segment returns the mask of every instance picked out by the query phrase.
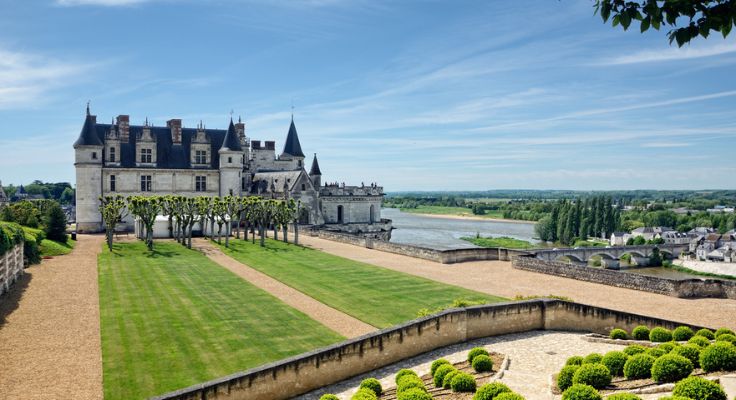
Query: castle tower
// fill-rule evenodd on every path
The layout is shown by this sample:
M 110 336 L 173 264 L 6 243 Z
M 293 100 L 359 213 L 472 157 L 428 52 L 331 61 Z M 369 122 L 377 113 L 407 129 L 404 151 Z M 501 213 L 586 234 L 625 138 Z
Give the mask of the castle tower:
M 88 105 L 84 124 L 79 137 L 73 146 L 75 150 L 76 190 L 76 213 L 77 231 L 82 232 L 98 232 L 102 230 L 102 222 L 101 215 L 98 209 L 99 203 L 99 198 L 102 194 L 103 143 L 96 131 L 96 116 L 90 114 Z
M 312 181 L 313 186 L 318 190 L 321 185 L 321 176 L 322 174 L 318 162 L 317 157 L 315 152 L 309 175 Z
M 219 156 L 219 173 L 220 177 L 219 194 L 221 196 L 233 195 L 234 196 L 241 196 L 241 178 L 243 167 L 244 155 L 239 136 L 231 118 L 228 130 L 225 136 L 221 147 L 218 152 Z
M 303 168 L 303 163 L 305 156 L 302 150 L 292 115 L 291 123 L 284 146 L 282 153 L 279 159 L 284 160 L 294 160 L 294 169 L 299 169 Z

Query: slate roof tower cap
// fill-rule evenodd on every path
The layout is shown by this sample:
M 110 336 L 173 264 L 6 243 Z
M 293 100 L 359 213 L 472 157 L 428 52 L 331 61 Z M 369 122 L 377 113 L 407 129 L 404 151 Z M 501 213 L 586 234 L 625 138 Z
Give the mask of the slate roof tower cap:
M 235 129 L 234 124 L 232 118 L 231 118 L 229 126 L 226 134 L 224 138 L 223 143 L 220 150 L 242 151 L 242 148 L 238 134 Z
M 302 151 L 293 119 L 293 115 L 282 154 L 289 155 L 296 157 L 306 157 Z
M 321 171 L 318 162 L 317 157 L 315 152 L 313 160 L 309 174 L 311 176 L 322 176 Z
M 73 146 L 75 149 L 79 146 L 103 146 L 102 142 L 96 133 L 96 116 L 90 114 L 89 105 L 87 107 L 87 113 L 85 118 L 85 122 L 80 133 L 79 138 L 75 142 Z

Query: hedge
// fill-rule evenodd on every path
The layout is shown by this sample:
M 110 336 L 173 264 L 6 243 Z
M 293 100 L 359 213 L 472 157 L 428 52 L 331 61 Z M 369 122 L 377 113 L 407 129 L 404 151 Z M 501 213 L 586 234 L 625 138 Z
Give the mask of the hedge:
M 395 382 L 397 385 L 401 382 L 400 381 L 404 376 L 411 375 L 418 378 L 418 377 L 417 373 L 412 370 L 408 369 L 402 369 L 396 373 Z
M 626 362 L 629 356 L 625 353 L 620 351 L 610 351 L 603 356 L 602 363 L 610 372 L 612 376 L 623 376 L 623 369 Z
M 649 335 L 649 339 L 653 342 L 667 342 L 672 341 L 672 332 L 667 329 L 660 327 L 655 327 L 650 331 Z
M 562 400 L 602 400 L 602 396 L 600 394 L 596 389 L 591 386 L 582 384 L 577 384 L 572 386 L 565 391 L 562 396 Z
M 710 345 L 700 352 L 699 361 L 701 367 L 705 372 L 722 371 L 736 371 L 736 346 L 726 342 L 717 342 Z
M 472 363 L 473 359 L 478 355 L 484 355 L 488 356 L 490 354 L 484 348 L 480 347 L 476 347 L 476 348 L 471 349 L 468 354 L 468 363 Z
M 672 331 L 672 336 L 675 341 L 686 341 L 695 335 L 692 329 L 686 326 L 679 326 Z
M 372 390 L 364 388 L 362 388 L 357 391 L 351 398 L 351 400 L 377 400 L 377 396 L 376 395 Z
M 711 330 L 704 328 L 699 330 L 694 334 L 697 336 L 701 336 L 709 340 L 713 340 L 715 337 L 714 333 Z
M 676 347 L 670 354 L 682 356 L 689 359 L 695 368 L 699 367 L 699 356 L 701 351 L 700 347 L 694 344 L 687 344 L 685 345 Z
M 605 399 L 607 400 L 642 400 L 641 397 L 631 393 L 618 393 L 610 395 Z
M 482 386 L 478 389 L 473 397 L 473 400 L 493 400 L 497 396 L 502 393 L 511 392 L 511 389 L 506 385 L 502 383 L 498 382 L 494 382 Z
M 504 392 L 495 397 L 494 400 L 525 400 L 525 398 L 519 394 L 514 392 Z
M 632 331 L 632 337 L 637 340 L 649 340 L 649 336 L 650 332 L 649 328 L 645 326 L 636 326 Z
M 597 389 L 603 388 L 607 386 L 611 383 L 612 377 L 610 371 L 602 364 L 594 363 L 596 364 L 584 364 L 577 370 L 573 376 L 573 386 L 577 384 L 582 384 L 589 385 Z
M 442 383 L 442 387 L 446 389 L 450 389 L 451 387 L 452 380 L 455 376 L 456 375 L 460 373 L 460 371 L 456 369 L 455 370 L 448 372 L 445 376 Z
M 646 354 L 638 354 L 629 358 L 624 365 L 624 376 L 628 379 L 640 379 L 649 378 L 651 375 L 651 369 L 655 361 L 655 358 Z
M 451 371 L 456 370 L 454 366 L 447 364 L 443 364 L 438 367 L 433 378 L 434 383 L 435 387 L 442 387 L 444 381 L 445 375 Z
M 647 349 L 646 347 L 639 345 L 628 345 L 630 346 L 626 346 L 623 350 L 624 353 L 630 356 L 637 355 L 635 354 L 645 353 Z
M 480 354 L 473 358 L 472 365 L 473 369 L 477 372 L 488 372 L 492 370 L 493 366 L 493 362 L 489 356 L 484 355 Z
M 688 359 L 682 356 L 673 354 L 667 354 L 656 360 L 652 367 L 651 372 L 652 378 L 659 383 L 663 383 L 676 382 L 690 375 L 694 368 L 693 363 Z
M 599 363 L 601 362 L 603 357 L 601 354 L 597 353 L 591 353 L 584 357 L 583 362 L 583 364 L 590 364 Z
M 441 365 L 446 364 L 451 364 L 448 360 L 440 358 L 432 362 L 430 369 L 430 373 L 433 377 L 437 368 Z
M 417 388 L 413 388 L 397 394 L 397 400 L 432 400 L 432 396 L 425 391 Z
M 573 357 L 568 358 L 565 363 L 566 366 L 573 365 L 578 365 L 576 366 L 582 365 L 583 361 L 583 357 L 581 356 L 571 356 Z
M 451 387 L 454 392 L 472 392 L 476 391 L 476 383 L 475 378 L 471 375 L 466 373 L 460 372 L 453 377 L 451 383 Z
M 361 390 L 362 388 L 366 388 L 372 391 L 377 395 L 375 396 L 380 396 L 382 393 L 382 387 L 380 383 L 377 379 L 373 378 L 367 378 L 361 382 L 360 386 Z
M 706 347 L 711 344 L 710 340 L 704 336 L 700 335 L 697 335 L 688 340 L 688 344 L 691 344 L 696 345 L 702 348 Z
M 332 394 L 324 394 L 318 399 L 321 400 L 339 400 L 339 399 L 336 395 Z
M 628 334 L 625 330 L 617 328 L 610 331 L 610 335 L 609 335 L 611 339 L 618 339 L 625 340 L 628 338 Z
M 724 390 L 716 383 L 700 377 L 688 377 L 677 383 L 674 388 L 673 393 L 674 396 L 680 396 L 693 399 L 702 400 L 727 400 Z
M 573 377 L 575 373 L 580 366 L 576 365 L 569 365 L 562 368 L 558 374 L 557 379 L 557 385 L 560 391 L 564 391 L 568 388 L 573 385 Z

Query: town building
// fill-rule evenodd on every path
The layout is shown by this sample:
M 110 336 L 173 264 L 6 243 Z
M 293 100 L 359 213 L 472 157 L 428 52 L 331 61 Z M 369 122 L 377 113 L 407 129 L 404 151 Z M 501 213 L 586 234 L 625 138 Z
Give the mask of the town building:
M 76 177 L 76 224 L 79 232 L 96 232 L 103 229 L 99 207 L 101 195 L 158 195 L 175 194 L 187 196 L 258 196 L 277 199 L 294 199 L 301 205 L 298 223 L 387 239 L 390 235 L 392 221 L 381 219 L 380 212 L 384 194 L 382 187 L 376 184 L 353 186 L 337 183 L 323 184 L 320 166 L 315 152 L 309 174 L 306 170 L 305 158 L 292 117 L 282 152 L 276 156 L 275 141 L 253 140 L 246 135 L 245 125 L 239 118 L 237 123 L 231 119 L 226 130 L 208 129 L 200 122 L 195 129 L 184 127 L 181 119 L 171 119 L 162 127 L 153 126 L 146 121 L 141 125 L 131 125 L 129 115 L 120 115 L 109 124 L 98 123 L 95 115 L 91 115 L 88 107 L 83 127 L 74 145 Z M 129 215 L 124 222 L 128 229 L 134 229 L 133 218 Z

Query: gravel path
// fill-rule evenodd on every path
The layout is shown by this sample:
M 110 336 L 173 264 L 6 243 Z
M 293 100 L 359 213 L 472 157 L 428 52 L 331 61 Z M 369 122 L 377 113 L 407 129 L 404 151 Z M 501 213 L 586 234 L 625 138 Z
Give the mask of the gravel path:
M 544 274 L 514 269 L 510 262 L 496 261 L 469 262 L 456 264 L 443 264 L 416 258 L 351 245 L 300 234 L 300 243 L 332 254 L 447 283 L 490 294 L 511 298 L 517 295 L 557 295 L 569 297 L 577 302 L 672 320 L 713 327 L 725 326 L 736 330 L 736 300 L 718 299 L 683 299 L 640 291 L 614 287 Z
M 204 239 L 193 239 L 192 247 L 204 253 L 208 258 L 239 276 L 254 285 L 266 291 L 292 307 L 302 312 L 336 332 L 348 338 L 360 336 L 377 330 L 377 328 L 327 305 L 289 286 L 226 255 L 218 248 Z
M 102 362 L 100 336 L 97 259 L 104 237 L 80 235 L 73 251 L 68 255 L 46 260 L 25 270 L 26 274 L 0 300 L 0 397 L 8 399 L 101 399 L 103 395 L 102 384 Z

